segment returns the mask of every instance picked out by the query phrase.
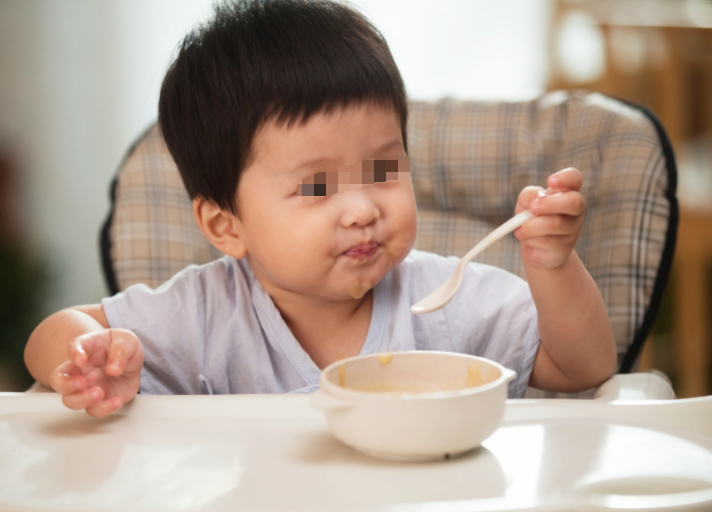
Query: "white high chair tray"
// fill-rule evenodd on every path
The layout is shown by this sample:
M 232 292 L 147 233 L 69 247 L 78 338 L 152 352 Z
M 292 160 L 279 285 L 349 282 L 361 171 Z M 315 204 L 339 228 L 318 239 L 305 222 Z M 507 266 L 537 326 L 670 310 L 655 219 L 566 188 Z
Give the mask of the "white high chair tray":
M 509 400 L 503 426 L 477 449 L 462 458 L 433 463 L 395 463 L 371 459 L 341 444 L 331 435 L 322 413 L 311 408 L 308 396 L 272 395 L 186 396 L 139 396 L 116 415 L 100 420 L 64 408 L 57 394 L 0 393 L 0 511 L 68 510 L 165 511 L 191 510 L 224 511 L 326 511 L 389 510 L 406 512 L 499 510 L 503 511 L 712 510 L 712 397 L 665 401 L 611 402 L 572 400 Z

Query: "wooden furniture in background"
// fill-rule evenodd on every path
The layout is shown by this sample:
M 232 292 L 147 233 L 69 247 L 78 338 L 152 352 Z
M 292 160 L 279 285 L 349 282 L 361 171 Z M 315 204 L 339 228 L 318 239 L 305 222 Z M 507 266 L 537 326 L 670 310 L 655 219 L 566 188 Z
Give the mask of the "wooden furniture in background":
M 675 327 L 674 347 L 677 388 L 676 392 L 678 397 L 689 397 L 710 394 L 710 361 L 712 354 L 710 339 L 712 332 L 710 320 L 710 307 L 712 303 L 710 299 L 709 272 L 712 267 L 712 211 L 683 210 L 678 235 L 675 266 L 676 282 L 673 290 Z

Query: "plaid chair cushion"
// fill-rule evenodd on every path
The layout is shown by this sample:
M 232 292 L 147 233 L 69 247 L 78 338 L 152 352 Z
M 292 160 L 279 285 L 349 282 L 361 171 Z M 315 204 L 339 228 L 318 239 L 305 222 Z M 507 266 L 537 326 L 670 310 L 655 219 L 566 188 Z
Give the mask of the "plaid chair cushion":
M 413 102 L 410 109 L 409 154 L 420 219 L 417 248 L 460 257 L 491 230 L 512 216 L 519 192 L 527 185 L 546 186 L 546 177 L 564 167 L 577 167 L 585 175 L 582 192 L 587 202 L 585 221 L 575 250 L 598 285 L 608 310 L 618 347 L 620 365 L 637 336 L 639 350 L 650 327 L 669 271 L 677 219 L 674 164 L 671 153 L 665 154 L 666 137 L 643 110 L 601 95 L 582 92 L 555 92 L 531 101 L 517 102 L 495 102 L 442 100 L 435 103 Z M 508 239 L 493 246 L 479 256 L 476 260 L 501 267 L 525 278 L 516 239 L 510 234 Z M 633 367 L 635 357 L 628 357 L 627 368 Z M 647 313 L 648 325 L 643 329 Z
M 580 169 L 585 177 L 582 192 L 587 201 L 586 216 L 576 250 L 601 291 L 611 319 L 621 361 L 634 342 L 638 345 L 626 364 L 629 370 L 651 326 L 669 272 L 677 218 L 674 164 L 664 133 L 640 109 L 596 93 L 554 92 L 530 101 L 506 102 L 442 100 L 410 103 L 409 152 L 419 220 L 416 248 L 445 255 L 462 256 L 484 236 L 513 215 L 518 194 L 526 185 L 546 186 L 547 176 L 568 166 Z M 120 167 L 113 191 L 114 209 L 104 229 L 105 269 L 112 293 L 140 282 L 156 287 L 190 263 L 205 263 L 221 256 L 203 237 L 192 216 L 191 205 L 175 166 L 161 138 L 160 131 L 154 126 L 141 138 Z M 524 277 L 518 243 L 511 234 L 476 258 Z
M 155 124 L 141 138 L 120 167 L 112 193 L 113 213 L 107 221 L 110 257 L 117 289 L 109 291 L 114 293 L 137 283 L 144 283 L 155 288 L 188 265 L 206 263 L 222 256 L 203 236 L 193 217 L 191 203 L 175 164 L 165 145 L 159 127 Z

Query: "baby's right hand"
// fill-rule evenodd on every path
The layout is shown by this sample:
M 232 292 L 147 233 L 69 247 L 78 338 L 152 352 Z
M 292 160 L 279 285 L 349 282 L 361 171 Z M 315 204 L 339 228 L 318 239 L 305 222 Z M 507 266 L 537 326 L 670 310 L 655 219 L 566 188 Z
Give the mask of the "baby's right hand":
M 133 398 L 139 390 L 141 369 L 143 364 L 143 351 L 139 339 L 133 332 L 123 329 L 106 329 L 106 330 L 88 333 L 78 337 L 71 342 L 69 348 L 69 360 L 61 364 L 52 372 L 50 383 L 54 390 L 63 395 L 62 401 L 69 408 L 75 410 L 85 409 L 87 414 L 99 418 L 111 414 Z

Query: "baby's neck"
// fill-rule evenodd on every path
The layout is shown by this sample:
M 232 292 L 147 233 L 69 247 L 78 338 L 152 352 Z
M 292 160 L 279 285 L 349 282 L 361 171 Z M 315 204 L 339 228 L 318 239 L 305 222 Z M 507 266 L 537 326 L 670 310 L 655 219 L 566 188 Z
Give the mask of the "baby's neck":
M 277 297 L 272 297 L 275 305 L 295 337 L 302 347 L 317 365 L 321 369 L 338 360 L 359 355 L 364 344 L 370 325 L 373 302 L 373 291 L 369 290 L 362 298 L 344 301 L 281 300 Z
M 349 357 L 359 355 L 365 342 L 370 325 L 373 305 L 373 289 L 369 290 L 359 298 L 343 300 L 333 300 L 306 295 L 282 288 L 265 275 L 260 267 L 254 264 L 249 255 L 246 258 L 257 280 L 270 297 L 296 339 L 318 367 L 322 369 L 334 362 Z

